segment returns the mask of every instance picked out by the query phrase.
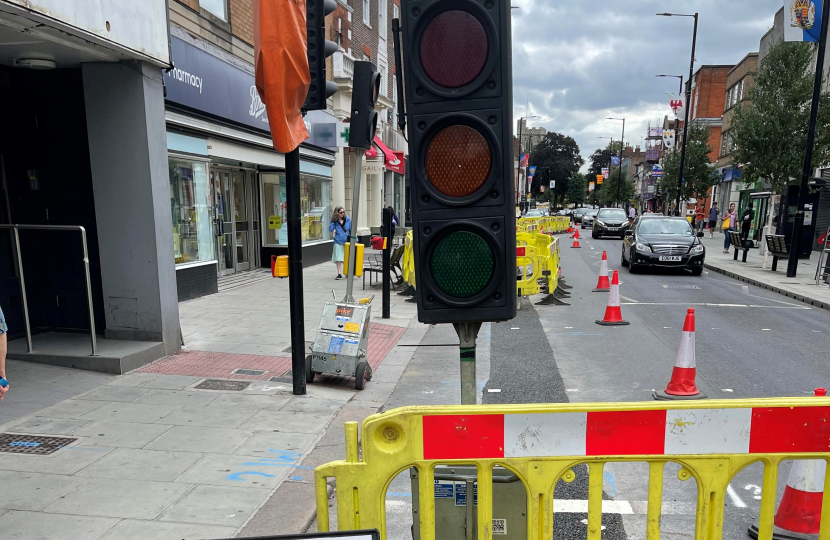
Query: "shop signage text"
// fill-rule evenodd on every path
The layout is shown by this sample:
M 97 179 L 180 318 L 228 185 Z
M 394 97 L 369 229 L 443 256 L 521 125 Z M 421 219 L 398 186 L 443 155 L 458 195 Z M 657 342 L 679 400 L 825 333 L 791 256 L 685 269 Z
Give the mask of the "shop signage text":
M 361 169 L 363 173 L 369 173 L 374 174 L 381 173 L 385 172 L 385 167 L 382 161 L 368 161 L 363 164 Z

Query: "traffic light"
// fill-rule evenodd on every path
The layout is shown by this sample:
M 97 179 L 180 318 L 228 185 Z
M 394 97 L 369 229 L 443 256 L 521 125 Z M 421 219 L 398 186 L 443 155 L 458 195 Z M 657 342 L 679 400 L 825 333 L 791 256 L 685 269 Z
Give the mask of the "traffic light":
M 379 94 L 381 79 L 375 65 L 368 61 L 354 61 L 354 67 L 353 86 L 349 135 L 349 147 L 371 149 L 376 131 L 378 118 L 375 106 Z
M 310 85 L 304 106 L 304 110 L 326 110 L 326 99 L 337 92 L 338 88 L 337 84 L 332 81 L 328 81 L 326 77 L 326 58 L 334 54 L 337 49 L 336 43 L 325 39 L 325 30 L 324 23 L 325 17 L 335 11 L 337 7 L 335 0 L 306 0 L 307 52 L 310 76 Z
M 511 29 L 510 0 L 402 0 L 402 19 L 407 115 L 412 183 L 412 205 L 419 322 L 428 323 L 454 323 L 510 320 L 516 316 L 516 278 L 515 199 L 513 175 Z

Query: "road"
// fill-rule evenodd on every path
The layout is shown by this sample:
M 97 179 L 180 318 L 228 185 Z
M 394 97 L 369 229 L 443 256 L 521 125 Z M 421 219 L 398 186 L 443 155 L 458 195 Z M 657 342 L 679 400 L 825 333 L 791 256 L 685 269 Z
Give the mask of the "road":
M 677 270 L 633 275 L 619 265 L 621 242 L 615 239 L 582 239 L 580 250 L 568 248 L 571 242 L 563 234 L 562 262 L 564 277 L 573 288 L 569 306 L 534 306 L 526 300 L 517 318 L 509 323 L 483 325 L 479 341 L 478 364 L 480 403 L 610 402 L 651 400 L 651 391 L 664 388 L 671 374 L 687 308 L 696 308 L 697 385 L 711 398 L 733 398 L 811 395 L 813 388 L 830 384 L 822 359 L 824 350 L 830 347 L 830 314 L 711 272 L 697 277 Z M 459 404 L 458 361 L 446 361 L 455 356 L 455 348 L 442 346 L 458 342 L 450 326 L 431 327 L 386 407 L 416 404 Z M 609 463 L 604 470 L 604 498 L 616 501 L 603 516 L 603 539 L 645 539 L 648 465 L 641 463 Z M 763 469 L 754 464 L 736 475 L 729 489 L 725 508 L 724 539 L 747 539 L 746 530 L 758 516 Z M 678 465 L 668 464 L 664 478 L 662 539 L 693 538 L 697 491 L 694 483 L 677 480 Z M 620 270 L 623 317 L 632 324 L 624 327 L 601 327 L 594 322 L 604 314 L 608 293 L 593 293 L 603 249 L 609 253 L 609 268 Z M 408 539 L 412 522 L 411 483 L 405 472 L 389 488 L 387 499 L 389 538 Z M 586 538 L 585 516 L 566 504 L 554 518 L 556 538 Z M 577 480 L 557 487 L 556 499 L 587 499 L 587 468 L 577 467 Z M 777 498 L 781 497 L 790 466 L 782 464 Z

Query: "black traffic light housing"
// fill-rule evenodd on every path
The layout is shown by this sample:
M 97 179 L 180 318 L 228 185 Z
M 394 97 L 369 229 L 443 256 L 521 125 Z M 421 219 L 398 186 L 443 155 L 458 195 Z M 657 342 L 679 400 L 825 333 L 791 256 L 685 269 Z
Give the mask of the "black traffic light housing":
M 325 39 L 325 17 L 335 11 L 337 7 L 335 0 L 306 0 L 307 52 L 310 76 L 310 85 L 304 106 L 304 110 L 325 110 L 327 98 L 336 93 L 338 89 L 337 84 L 326 79 L 326 59 L 337 51 L 337 44 Z
M 510 0 L 402 0 L 402 17 L 406 108 L 412 184 L 412 207 L 419 322 L 428 323 L 503 321 L 516 317 L 516 277 L 515 196 L 512 147 L 512 89 Z
M 381 78 L 374 63 L 367 61 L 355 61 L 354 66 L 353 86 L 349 134 L 349 147 L 371 149 L 376 131 L 378 118 L 375 106 L 379 95 Z

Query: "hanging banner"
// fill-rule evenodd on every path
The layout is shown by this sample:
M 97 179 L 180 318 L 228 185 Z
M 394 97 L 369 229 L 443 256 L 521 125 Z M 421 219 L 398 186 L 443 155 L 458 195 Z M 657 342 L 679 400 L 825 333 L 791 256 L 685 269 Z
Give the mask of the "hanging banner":
M 555 180 L 551 180 L 550 182 L 550 186 L 548 186 L 552 189 L 556 188 L 555 187 Z
M 543 185 L 541 186 L 540 187 L 540 193 L 543 193 L 545 190 L 545 186 Z
M 668 94 L 669 98 L 669 105 L 673 112 L 676 118 L 685 117 L 685 95 L 673 94 Z
M 663 170 L 661 166 L 656 164 L 652 166 L 651 177 L 656 178 L 661 178 L 663 175 Z
M 597 185 L 602 185 L 604 181 L 605 178 L 607 178 L 607 175 L 597 175 Z
M 670 150 L 675 147 L 675 132 L 672 130 L 664 130 L 662 134 L 663 141 L 663 145 L 665 149 Z
M 806 42 L 818 42 L 820 34 L 820 25 L 822 14 L 822 4 L 814 0 L 784 0 L 784 37 L 785 41 Z
M 535 176 L 537 168 L 536 166 L 530 166 L 529 169 L 529 176 L 531 177 Z
M 611 159 L 611 165 L 614 166 L 619 166 L 620 164 L 620 157 L 618 156 L 612 156 Z
M 602 168 L 601 172 L 604 179 L 607 179 L 609 174 L 609 169 L 607 168 Z
M 523 168 L 528 166 L 529 154 L 524 154 L 526 155 L 522 155 L 520 160 L 520 164 L 519 166 Z
M 588 191 L 590 192 L 594 191 L 594 183 L 592 182 L 590 182 Z

